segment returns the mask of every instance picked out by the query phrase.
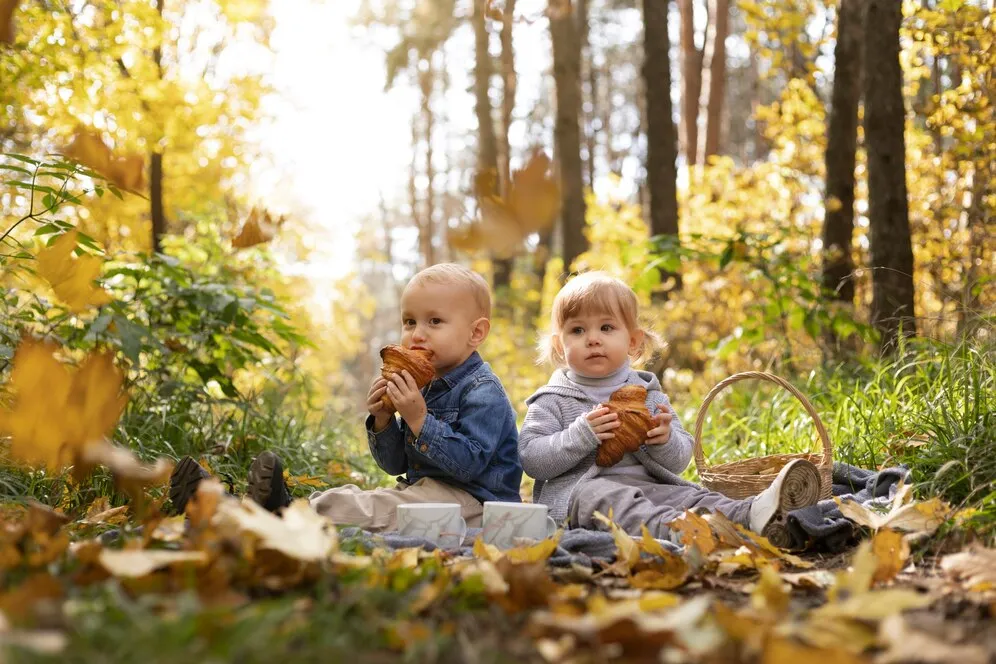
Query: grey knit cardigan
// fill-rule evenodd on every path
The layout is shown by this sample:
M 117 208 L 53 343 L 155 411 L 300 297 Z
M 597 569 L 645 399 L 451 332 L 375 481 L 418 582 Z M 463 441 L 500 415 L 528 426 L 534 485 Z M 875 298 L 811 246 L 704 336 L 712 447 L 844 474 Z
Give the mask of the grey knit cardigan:
M 519 435 L 518 449 L 524 472 L 536 480 L 533 495 L 534 502 L 545 504 L 550 508 L 550 515 L 559 523 L 567 518 L 573 492 L 587 480 L 598 474 L 599 467 L 595 465 L 596 453 L 600 442 L 584 416 L 597 405 L 561 368 L 554 372 L 549 382 L 526 400 L 528 410 Z M 692 454 L 693 438 L 681 425 L 656 376 L 648 371 L 632 370 L 625 384 L 643 386 L 648 390 L 647 405 L 652 413 L 657 413 L 657 404 L 664 404 L 673 417 L 669 442 L 661 445 L 643 445 L 633 454 L 651 476 L 665 484 L 695 485 L 677 476 L 688 464 Z

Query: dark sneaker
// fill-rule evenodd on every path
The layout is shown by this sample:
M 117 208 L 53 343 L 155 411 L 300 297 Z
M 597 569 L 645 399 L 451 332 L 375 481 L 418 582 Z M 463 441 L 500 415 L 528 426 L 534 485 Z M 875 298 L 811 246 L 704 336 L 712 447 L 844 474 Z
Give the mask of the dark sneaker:
M 175 514 L 183 514 L 187 503 L 196 492 L 201 481 L 212 475 L 190 456 L 185 456 L 179 461 L 170 477 L 169 497 Z
M 754 498 L 750 510 L 749 525 L 750 529 L 764 536 L 773 544 L 781 548 L 789 548 L 793 541 L 786 524 L 786 516 L 790 511 L 818 503 L 821 488 L 819 472 L 815 465 L 805 459 L 795 459 L 783 467 L 771 486 Z
M 248 474 L 248 494 L 257 503 L 269 511 L 275 512 L 289 505 L 291 501 L 291 497 L 283 477 L 283 467 L 280 458 L 272 452 L 264 451 L 258 455 L 251 465 Z

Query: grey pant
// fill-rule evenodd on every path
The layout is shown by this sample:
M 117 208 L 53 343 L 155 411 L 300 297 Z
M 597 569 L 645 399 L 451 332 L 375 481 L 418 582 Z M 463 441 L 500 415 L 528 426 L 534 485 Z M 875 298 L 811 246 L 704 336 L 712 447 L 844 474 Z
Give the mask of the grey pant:
M 607 530 L 606 526 L 593 517 L 596 510 L 607 516 L 611 508 L 614 522 L 631 535 L 641 536 L 641 525 L 645 525 L 655 538 L 668 539 L 670 532 L 666 525 L 682 515 L 686 510 L 700 508 L 710 512 L 719 511 L 735 523 L 747 526 L 752 499 L 736 500 L 698 486 L 668 485 L 642 479 L 618 475 L 610 477 L 596 477 L 575 488 L 569 508 L 569 526 L 597 530 Z

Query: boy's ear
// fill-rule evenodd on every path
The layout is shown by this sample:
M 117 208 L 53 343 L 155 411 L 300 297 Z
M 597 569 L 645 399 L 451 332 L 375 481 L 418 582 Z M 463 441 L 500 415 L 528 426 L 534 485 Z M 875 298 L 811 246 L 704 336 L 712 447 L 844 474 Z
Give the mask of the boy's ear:
M 631 334 L 630 344 L 629 349 L 629 353 L 632 354 L 636 352 L 640 348 L 644 341 L 645 337 L 645 332 L 642 330 L 638 330 Z
M 485 341 L 490 331 L 490 320 L 484 316 L 475 320 L 472 324 L 472 334 L 470 340 L 471 347 L 476 348 Z

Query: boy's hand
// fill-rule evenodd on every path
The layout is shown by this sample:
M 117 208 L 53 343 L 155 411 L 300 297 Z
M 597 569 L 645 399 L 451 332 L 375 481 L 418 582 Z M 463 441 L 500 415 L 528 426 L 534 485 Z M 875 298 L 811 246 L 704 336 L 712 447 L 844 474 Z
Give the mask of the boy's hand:
M 651 445 L 658 445 L 668 443 L 671 432 L 671 428 L 670 424 L 673 418 L 672 414 L 665 410 L 664 404 L 658 404 L 657 408 L 663 411 L 652 416 L 656 426 L 648 431 L 646 444 Z
M 387 391 L 388 381 L 382 377 L 378 377 L 373 382 L 367 396 L 367 403 L 368 411 L 374 418 L 374 427 L 375 431 L 382 430 L 388 425 L 393 414 L 383 403 L 381 399 Z
M 405 421 L 412 433 L 416 436 L 420 434 L 427 412 L 425 401 L 414 379 L 406 369 L 401 372 L 393 375 L 391 379 L 387 384 L 387 393 L 393 401 L 398 412 Z
M 613 412 L 608 408 L 598 404 L 586 417 L 590 426 L 600 441 L 604 441 L 612 438 L 616 435 L 612 431 L 621 425 L 617 413 Z

